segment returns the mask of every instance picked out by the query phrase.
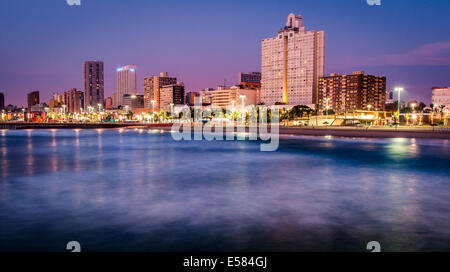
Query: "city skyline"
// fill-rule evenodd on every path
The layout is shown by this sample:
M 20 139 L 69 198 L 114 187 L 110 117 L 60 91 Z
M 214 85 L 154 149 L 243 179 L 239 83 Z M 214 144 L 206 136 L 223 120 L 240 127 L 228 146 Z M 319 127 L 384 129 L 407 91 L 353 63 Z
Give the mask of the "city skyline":
M 83 78 L 82 63 L 89 60 L 99 60 L 105 63 L 105 97 L 111 96 L 116 87 L 116 69 L 130 62 L 141 68 L 138 77 L 138 93 L 143 93 L 144 78 L 166 70 L 185 83 L 189 92 L 219 85 L 225 80 L 234 84 L 235 76 L 239 71 L 261 71 L 261 40 L 271 37 L 284 23 L 288 13 L 301 14 L 310 30 L 322 30 L 326 31 L 325 75 L 332 73 L 348 74 L 356 70 L 363 70 L 368 73 L 387 76 L 388 90 L 399 84 L 405 87 L 404 100 L 417 99 L 431 104 L 431 88 L 450 86 L 447 76 L 450 72 L 450 40 L 441 34 L 450 31 L 446 12 L 450 6 L 449 2 L 431 6 L 419 1 L 397 1 L 393 3 L 383 2 L 381 7 L 368 6 L 365 1 L 349 1 L 337 4 L 333 1 L 306 1 L 300 4 L 293 1 L 245 1 L 237 11 L 234 1 L 215 3 L 200 1 L 185 3 L 174 0 L 175 8 L 160 4 L 155 6 L 155 16 L 150 19 L 145 14 L 149 4 L 141 1 L 128 1 L 125 6 L 122 1 L 83 1 L 82 6 L 69 6 L 63 1 L 41 2 L 19 0 L 0 2 L 0 21 L 4 27 L 0 48 L 2 63 L 0 70 L 0 92 L 5 93 L 5 104 L 26 105 L 26 94 L 34 90 L 41 91 L 41 101 L 47 101 L 54 92 L 61 92 L 72 88 L 83 89 Z M 100 24 L 92 26 L 86 19 L 97 12 Z M 121 12 L 125 15 L 136 14 L 123 22 L 120 16 Z M 26 13 L 18 12 L 26 6 Z M 85 43 L 84 39 L 96 42 Z

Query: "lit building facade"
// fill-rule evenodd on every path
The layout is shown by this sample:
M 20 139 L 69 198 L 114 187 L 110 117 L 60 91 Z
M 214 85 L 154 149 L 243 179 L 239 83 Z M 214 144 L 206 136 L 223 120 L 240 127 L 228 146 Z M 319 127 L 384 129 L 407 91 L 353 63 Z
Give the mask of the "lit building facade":
M 113 101 L 112 97 L 107 97 L 105 100 L 105 109 L 110 110 L 114 108 L 113 105 Z
M 84 103 L 84 95 L 82 91 L 78 91 L 75 87 L 70 90 L 65 92 L 64 94 L 64 98 L 65 104 L 67 107 L 67 112 L 70 113 L 80 113 Z
M 104 63 L 101 61 L 85 61 L 84 64 L 84 108 L 87 109 L 88 107 L 97 108 L 99 103 L 103 106 L 104 102 Z
M 257 90 L 253 89 L 243 89 L 238 86 L 234 86 L 229 88 L 219 87 L 218 89 L 211 92 L 211 105 L 219 107 L 225 109 L 229 106 L 232 107 L 240 107 L 244 106 L 245 107 L 249 105 L 257 105 Z
M 145 108 L 149 109 L 153 109 L 153 105 L 152 100 L 154 101 L 154 109 L 159 111 L 160 107 L 160 89 L 165 86 L 172 85 L 177 83 L 177 78 L 173 77 L 169 77 L 168 72 L 163 72 L 158 76 L 152 76 L 144 78 L 144 86 Z
M 450 87 L 442 88 L 436 87 L 432 89 L 432 103 L 435 109 L 436 108 L 441 108 L 442 106 L 447 109 L 450 109 Z
M 357 110 L 368 110 L 384 111 L 386 104 L 386 77 L 380 76 L 368 75 L 361 71 L 356 71 L 350 75 L 332 74 L 327 77 L 323 77 L 319 79 L 318 96 L 318 107 L 320 110 L 324 110 L 328 107 L 337 112 L 341 112 Z
M 171 109 L 171 104 L 176 105 L 181 105 L 185 104 L 185 88 L 184 84 L 174 84 L 170 85 L 167 85 L 161 88 L 160 91 L 160 109 L 166 111 L 170 111 Z
M 290 14 L 287 19 L 286 25 L 275 37 L 262 40 L 261 94 L 261 102 L 267 105 L 273 105 L 277 103 L 283 103 L 289 105 L 307 105 L 313 108 L 317 102 L 317 92 L 318 78 L 324 76 L 325 35 L 324 31 L 307 31 L 303 24 L 303 20 L 300 15 Z
M 214 90 L 214 88 L 208 88 L 201 90 L 199 93 L 201 98 L 202 104 L 211 104 L 212 100 L 212 93 Z
M 122 106 L 123 109 L 127 108 L 130 110 L 143 109 L 144 107 L 144 95 L 130 94 L 124 94 L 122 98 L 123 103 Z
M 116 107 L 123 104 L 123 98 L 124 94 L 137 94 L 137 67 L 134 65 L 126 65 L 117 69 L 117 89 L 115 93 L 113 93 L 113 106 Z

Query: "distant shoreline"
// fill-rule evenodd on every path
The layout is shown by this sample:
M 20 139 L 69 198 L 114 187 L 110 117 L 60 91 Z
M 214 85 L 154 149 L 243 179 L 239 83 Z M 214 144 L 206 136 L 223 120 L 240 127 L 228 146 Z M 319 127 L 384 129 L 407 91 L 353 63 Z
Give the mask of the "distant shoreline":
M 442 139 L 450 139 L 450 127 L 397 127 L 362 127 L 358 128 L 352 127 L 291 127 L 279 126 L 279 135 L 329 136 L 346 137 L 389 138 L 419 138 Z M 153 124 L 131 123 L 21 123 L 17 123 L 0 123 L 0 129 L 11 129 L 15 130 L 32 129 L 102 129 L 125 128 L 152 128 L 170 131 L 173 124 Z M 249 131 L 247 126 L 246 131 Z

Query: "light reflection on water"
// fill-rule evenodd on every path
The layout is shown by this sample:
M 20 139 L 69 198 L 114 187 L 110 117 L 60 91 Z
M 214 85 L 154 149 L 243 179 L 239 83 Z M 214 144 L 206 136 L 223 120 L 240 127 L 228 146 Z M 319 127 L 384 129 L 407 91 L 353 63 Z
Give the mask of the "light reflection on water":
M 117 130 L 58 130 L 2 131 L 1 143 L 0 192 L 0 250 L 49 250 L 64 251 L 66 242 L 74 240 L 80 241 L 84 250 L 167 251 L 194 250 L 221 251 L 260 251 L 349 250 L 364 251 L 367 241 L 378 240 L 386 251 L 450 250 L 450 226 L 449 141 L 416 139 L 359 139 L 328 137 L 282 137 L 279 152 L 259 152 L 259 142 L 221 142 L 173 141 L 168 133 L 150 130 L 121 129 Z

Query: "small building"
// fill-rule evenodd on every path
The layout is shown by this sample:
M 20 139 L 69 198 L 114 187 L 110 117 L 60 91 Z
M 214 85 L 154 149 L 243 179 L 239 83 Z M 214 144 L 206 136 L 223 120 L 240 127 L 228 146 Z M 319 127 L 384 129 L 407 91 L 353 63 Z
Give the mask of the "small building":
M 436 108 L 441 108 L 450 109 L 450 87 L 436 87 L 432 88 L 432 103 L 435 109 Z
M 184 84 L 180 83 L 182 84 L 174 84 L 165 86 L 160 89 L 160 109 L 166 111 L 170 111 L 173 104 L 173 106 L 180 105 L 184 105 L 185 103 L 185 88 Z
M 144 101 L 145 103 L 144 95 L 132 94 L 124 94 L 122 98 L 123 103 L 122 108 L 124 108 L 124 110 L 127 106 L 129 110 L 143 109 L 144 107 Z

